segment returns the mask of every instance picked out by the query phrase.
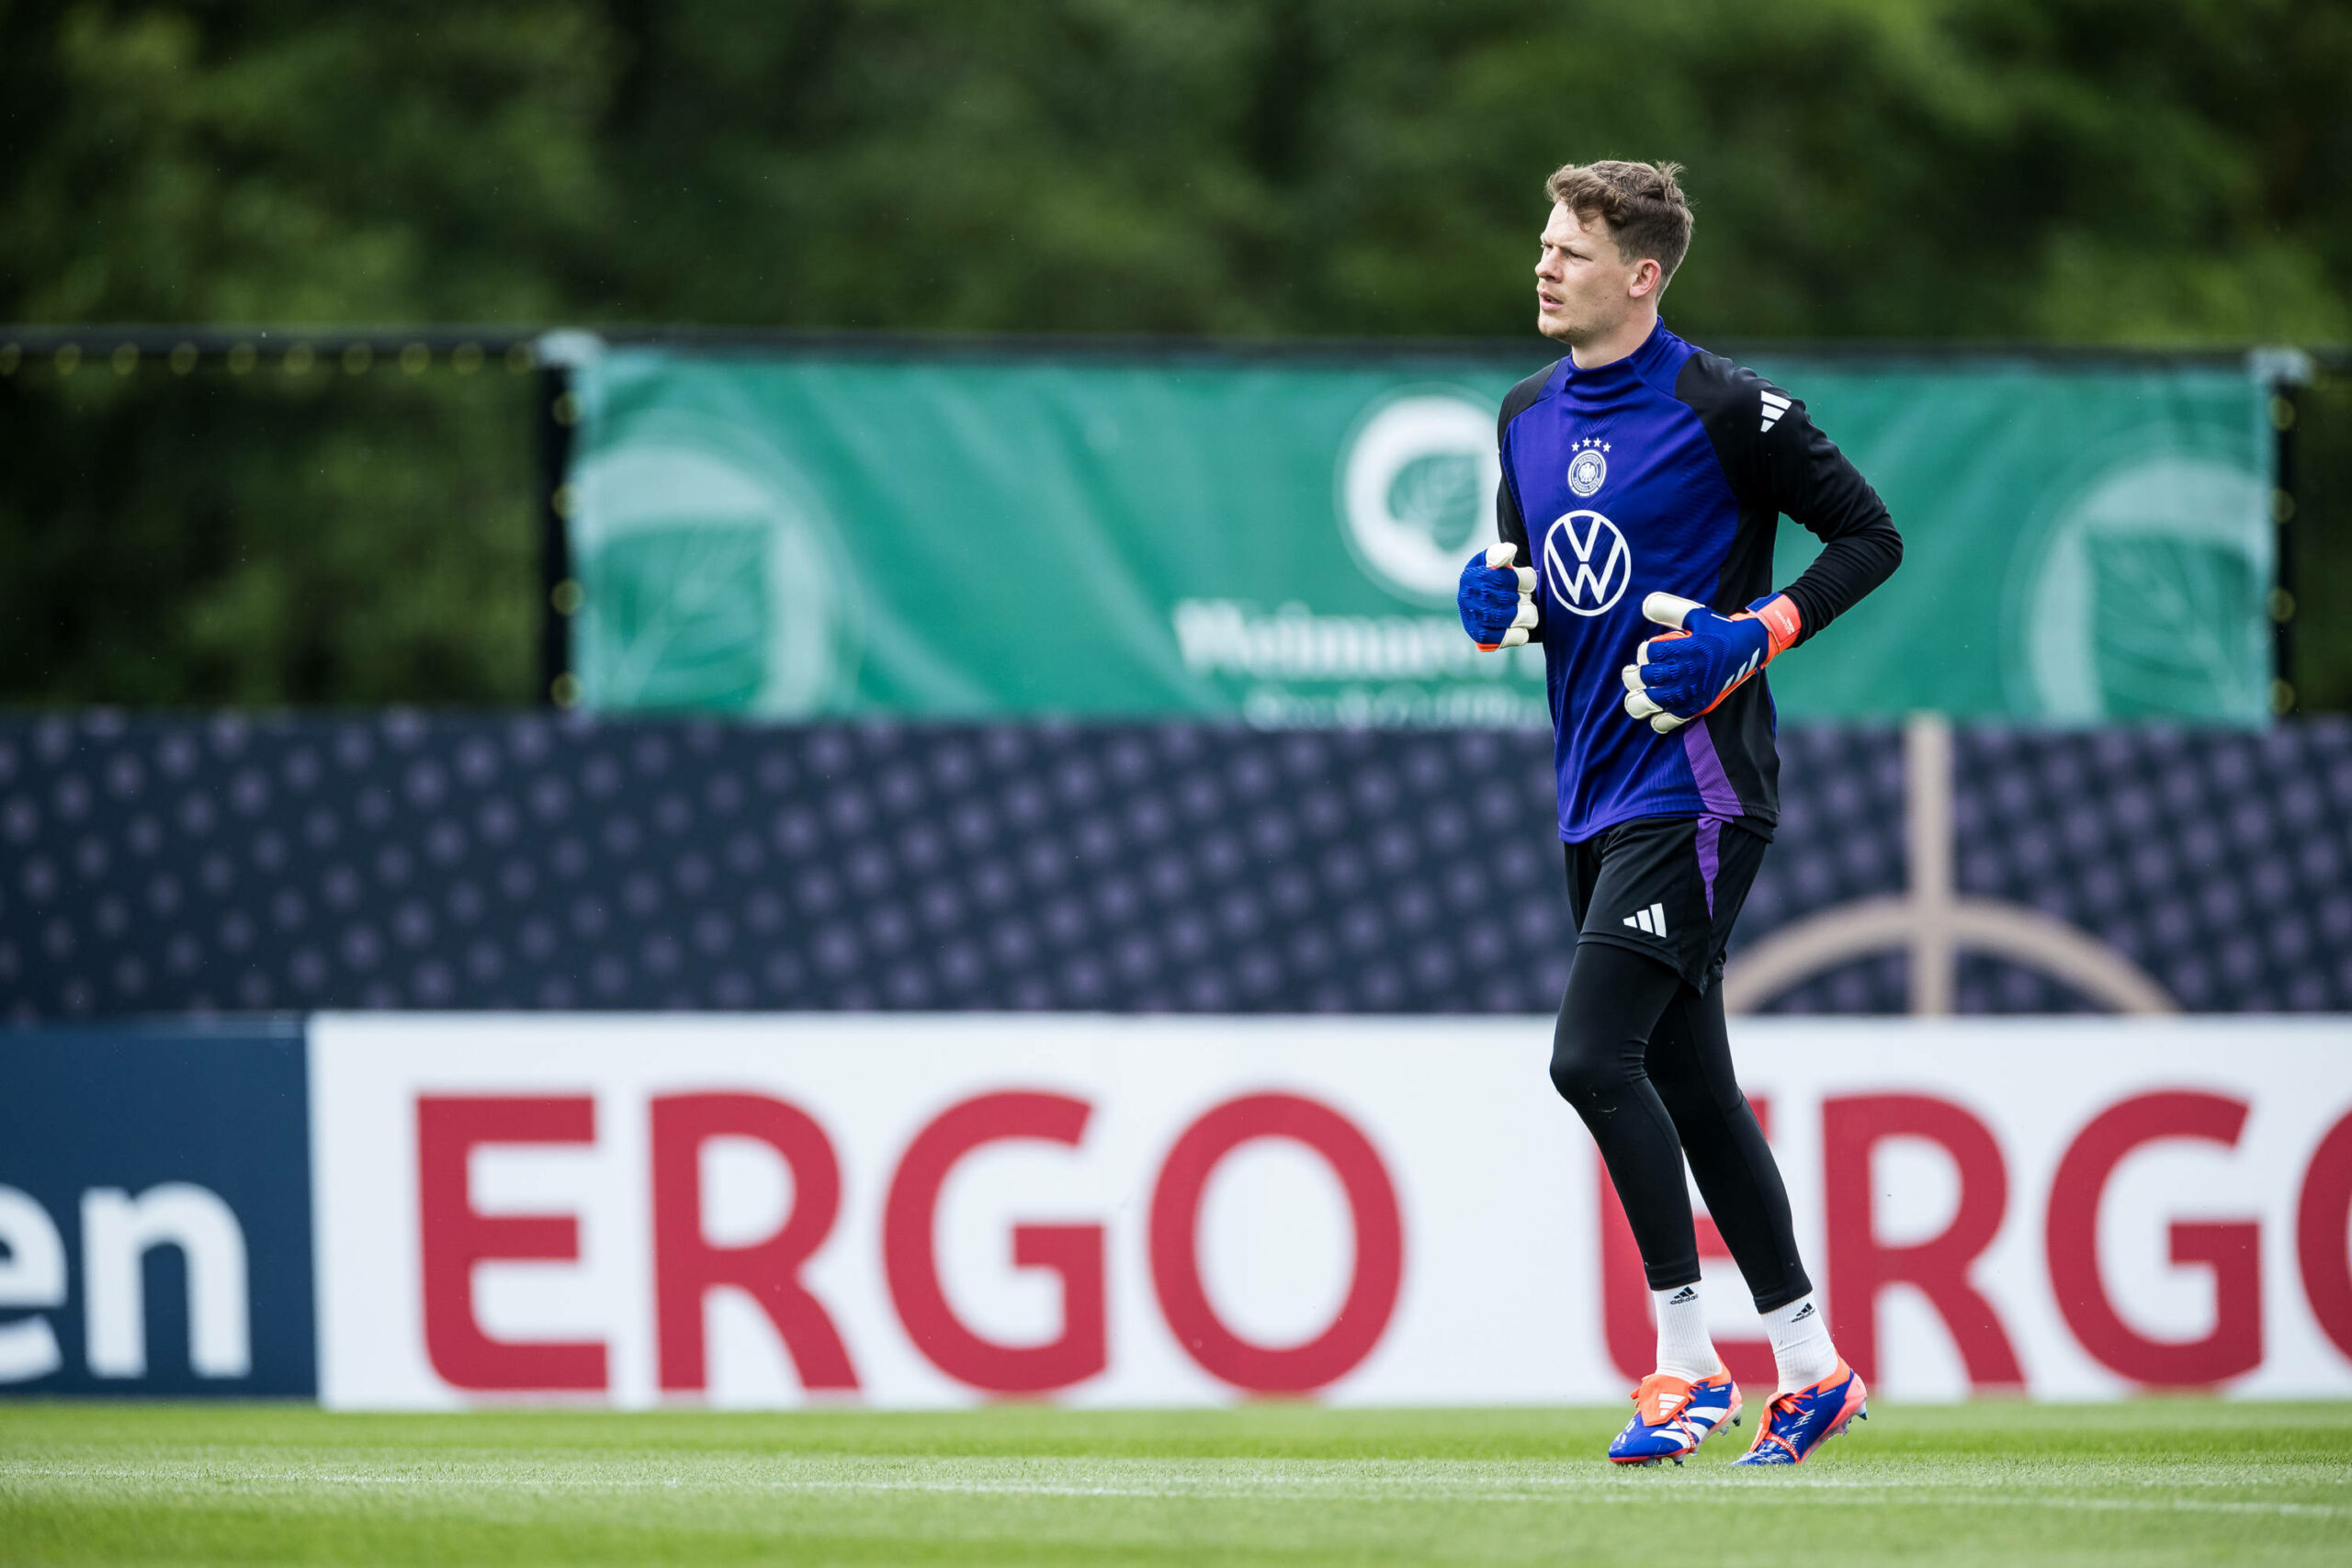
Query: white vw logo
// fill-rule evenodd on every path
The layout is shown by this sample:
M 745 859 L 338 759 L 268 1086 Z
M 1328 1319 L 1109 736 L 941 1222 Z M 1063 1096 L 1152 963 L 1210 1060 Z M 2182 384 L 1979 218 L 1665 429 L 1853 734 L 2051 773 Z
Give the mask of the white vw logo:
M 1572 614 L 1591 617 L 1611 609 L 1623 594 L 1631 579 L 1631 557 L 1628 544 L 1616 525 L 1597 512 L 1580 510 L 1564 513 L 1549 527 L 1544 544 L 1544 575 L 1555 601 Z

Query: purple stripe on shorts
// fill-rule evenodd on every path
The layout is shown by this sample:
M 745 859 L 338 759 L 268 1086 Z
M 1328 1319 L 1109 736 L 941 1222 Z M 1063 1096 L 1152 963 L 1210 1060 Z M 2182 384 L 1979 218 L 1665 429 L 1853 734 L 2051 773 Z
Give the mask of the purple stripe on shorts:
M 1679 731 L 1701 799 L 1709 811 L 1726 818 L 1744 815 L 1743 807 L 1724 772 L 1702 717 L 1684 724 Z
M 1719 868 L 1719 842 L 1724 822 L 1720 818 L 1709 816 L 1699 818 L 1696 827 L 1696 847 L 1709 916 L 1712 921 L 1714 912 L 1713 894 Z

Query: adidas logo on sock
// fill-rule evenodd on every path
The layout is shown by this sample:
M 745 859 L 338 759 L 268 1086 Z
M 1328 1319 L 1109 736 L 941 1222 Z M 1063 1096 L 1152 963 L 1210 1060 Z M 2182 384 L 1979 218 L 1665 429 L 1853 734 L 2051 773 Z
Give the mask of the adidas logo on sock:
M 1663 938 L 1668 935 L 1662 904 L 1654 903 L 1647 908 L 1623 919 L 1622 923 L 1628 927 L 1634 927 L 1645 933 Z
M 1687 1286 L 1669 1299 L 1668 1304 L 1680 1304 L 1696 1299 L 1695 1286 Z
M 1804 1321 L 1812 1316 L 1815 1310 L 1813 1303 L 1807 1303 L 1791 1320 L 1792 1324 Z

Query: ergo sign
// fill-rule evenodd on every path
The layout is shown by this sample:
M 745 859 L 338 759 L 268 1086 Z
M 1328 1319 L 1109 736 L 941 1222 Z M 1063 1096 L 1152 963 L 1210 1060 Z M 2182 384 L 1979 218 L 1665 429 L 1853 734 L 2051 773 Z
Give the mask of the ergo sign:
M 1261 1092 L 1223 1101 L 1186 1127 L 1162 1164 L 1150 1198 L 1150 1264 L 1157 1300 L 1175 1337 L 1204 1369 L 1242 1391 L 1299 1394 L 1326 1385 L 1358 1365 L 1382 1336 L 1398 1293 L 1403 1245 L 1396 1195 L 1377 1152 L 1347 1117 L 1311 1098 Z M 861 1382 L 832 1314 L 801 1280 L 801 1268 L 831 1234 L 839 1216 L 841 1169 L 832 1140 L 807 1110 L 766 1094 L 711 1092 L 659 1096 L 650 1100 L 651 1204 L 661 1390 L 693 1393 L 707 1387 L 704 1310 L 707 1292 L 731 1286 L 759 1303 L 808 1391 L 857 1391 Z M 942 1189 L 959 1160 L 986 1145 L 1013 1140 L 1077 1146 L 1092 1112 L 1087 1100 L 1051 1092 L 1005 1091 L 967 1098 L 941 1111 L 909 1144 L 889 1182 L 880 1248 L 891 1301 L 909 1337 L 941 1371 L 975 1389 L 1002 1394 L 1046 1394 L 1096 1376 L 1106 1369 L 1104 1230 L 1101 1224 L 1013 1224 L 1009 1236 L 1014 1267 L 1047 1270 L 1058 1278 L 1060 1332 L 1043 1344 L 1008 1345 L 972 1329 L 944 1291 L 933 1241 Z M 472 1302 L 475 1267 L 498 1260 L 573 1261 L 580 1255 L 577 1220 L 564 1215 L 487 1216 L 474 1210 L 468 1190 L 469 1156 L 481 1145 L 593 1145 L 597 1141 L 593 1097 L 424 1096 L 415 1100 L 424 1340 L 434 1370 L 452 1387 L 474 1391 L 602 1391 L 608 1386 L 606 1346 L 597 1341 L 501 1342 L 481 1330 Z M 1353 1216 L 1356 1262 L 1343 1305 L 1327 1328 L 1301 1346 L 1254 1344 L 1223 1321 L 1204 1287 L 1197 1242 L 1205 1184 L 1220 1162 L 1249 1140 L 1286 1138 L 1318 1154 L 1340 1179 Z M 741 1245 L 714 1245 L 703 1230 L 702 1147 L 719 1136 L 757 1141 L 789 1168 L 794 1197 L 788 1218 L 770 1235 Z
M 429 1405 L 514 1397 L 774 1404 L 816 1397 L 918 1406 L 1035 1395 L 1093 1404 L 1180 1404 L 1306 1393 L 1358 1403 L 1611 1400 L 1649 1367 L 1650 1330 L 1638 1257 L 1580 1125 L 1549 1093 L 1539 1021 L 959 1019 L 326 1019 L 314 1025 L 312 1071 L 324 1398 L 344 1406 Z M 1743 1023 L 1735 1048 L 1787 1173 L 1802 1240 L 1842 1350 L 1888 1392 L 1929 1397 L 2005 1387 L 2064 1397 L 2112 1396 L 2138 1386 L 2222 1385 L 2254 1393 L 2352 1393 L 2352 1056 L 2344 1025 L 2094 1021 L 1918 1024 Z M 1736 1376 L 1769 1384 L 1770 1359 L 1719 1238 L 1701 1217 L 1712 1321 Z M 760 1213 L 736 1212 L 759 1167 L 773 1191 Z
M 1951 1337 L 1972 1389 L 1985 1393 L 2029 1386 L 2011 1333 L 1970 1272 L 1999 1231 L 2012 1199 L 1999 1140 L 1976 1114 L 1954 1100 L 1908 1093 L 1835 1097 L 1820 1104 L 1826 1242 L 1815 1284 L 1826 1284 L 1832 1333 L 1844 1354 L 1869 1376 L 1880 1364 L 1877 1302 L 1890 1286 L 1909 1286 L 1933 1311 Z M 2127 1157 L 2173 1139 L 2234 1150 L 2250 1111 L 2245 1099 L 2194 1091 L 2163 1090 L 2129 1096 L 2097 1112 L 2064 1148 L 2045 1201 L 2042 1247 L 2052 1296 L 2069 1330 L 2090 1358 L 2118 1377 L 2153 1388 L 2215 1385 L 2254 1371 L 2263 1361 L 2262 1225 L 2255 1218 L 2167 1223 L 2168 1260 L 2210 1270 L 2212 1291 L 2210 1327 L 2188 1337 L 2158 1337 L 2133 1325 L 2109 1288 L 2099 1260 L 2099 1217 L 2107 1188 Z M 2299 1182 L 2293 1242 L 2302 1292 L 2312 1317 L 2334 1347 L 2352 1359 L 2352 1111 L 2322 1137 Z M 1894 1139 L 1917 1139 L 1939 1150 L 1957 1175 L 1958 1197 L 1947 1224 L 1924 1238 L 1891 1244 L 1881 1236 L 1871 1173 L 1879 1146 Z M 1628 1378 L 1647 1375 L 1655 1348 L 1649 1298 L 1638 1249 L 1613 1192 L 1598 1173 L 1605 1333 L 1612 1363 Z M 1759 1335 L 1717 1339 L 1727 1367 L 1742 1383 L 1767 1383 L 1775 1376 L 1769 1343 Z M 1702 1258 L 1729 1260 L 1730 1251 L 1703 1213 L 1697 1219 Z M 1770 1101 L 1758 1098 L 1757 1109 L 1770 1128 Z

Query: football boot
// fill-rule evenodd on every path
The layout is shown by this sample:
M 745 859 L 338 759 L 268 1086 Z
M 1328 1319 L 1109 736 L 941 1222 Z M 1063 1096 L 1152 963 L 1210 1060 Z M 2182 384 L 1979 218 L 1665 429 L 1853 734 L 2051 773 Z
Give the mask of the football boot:
M 1645 1378 L 1634 1392 L 1635 1415 L 1609 1448 L 1608 1458 L 1615 1463 L 1654 1465 L 1669 1459 L 1679 1465 L 1726 1420 L 1737 1425 L 1742 1397 L 1728 1372 L 1720 1367 L 1713 1377 L 1694 1382 L 1660 1371 Z
M 1862 1381 L 1842 1359 L 1829 1376 L 1805 1389 L 1777 1395 L 1770 1403 L 1748 1450 L 1734 1462 L 1738 1465 L 1793 1465 L 1803 1463 L 1823 1442 L 1844 1432 L 1851 1420 L 1867 1418 L 1867 1391 Z

